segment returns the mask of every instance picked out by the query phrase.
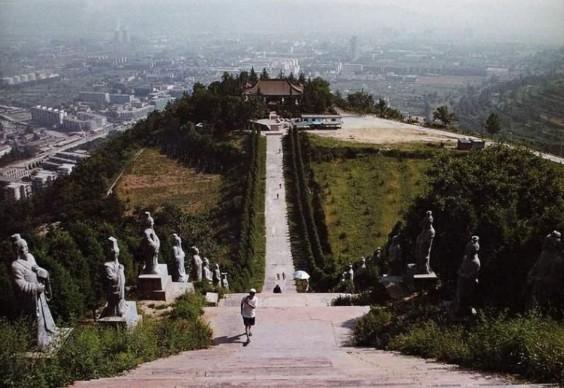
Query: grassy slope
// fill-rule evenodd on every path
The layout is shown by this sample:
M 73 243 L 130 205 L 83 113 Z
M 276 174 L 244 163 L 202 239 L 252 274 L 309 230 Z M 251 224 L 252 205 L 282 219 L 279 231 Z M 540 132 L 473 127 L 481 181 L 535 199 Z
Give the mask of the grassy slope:
M 220 175 L 198 173 L 195 169 L 186 167 L 177 161 L 168 158 L 156 149 L 146 149 L 128 169 L 117 185 L 117 195 L 125 202 L 129 208 L 157 206 L 167 203 L 174 204 L 189 214 L 196 214 L 207 211 L 217 205 L 220 199 L 221 190 L 223 179 Z
M 377 246 L 383 246 L 392 228 L 399 219 L 401 214 L 410 204 L 413 199 L 425 189 L 424 171 L 430 165 L 430 161 L 426 159 L 396 158 L 373 154 L 351 159 L 338 159 L 327 162 L 313 162 L 312 168 L 322 191 L 323 206 L 329 235 L 329 242 L 333 253 L 339 262 L 345 263 L 364 255 L 371 254 Z M 350 146 L 355 147 L 370 146 L 311 136 L 312 143 L 326 147 L 337 146 Z M 424 145 L 397 146 L 402 150 L 425 149 Z

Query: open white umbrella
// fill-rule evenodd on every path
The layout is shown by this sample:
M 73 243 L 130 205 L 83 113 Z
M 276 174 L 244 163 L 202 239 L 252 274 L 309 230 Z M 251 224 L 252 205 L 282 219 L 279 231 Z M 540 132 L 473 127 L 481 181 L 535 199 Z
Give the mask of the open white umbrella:
M 308 280 L 310 277 L 310 275 L 306 272 L 302 270 L 299 270 L 294 273 L 294 279 L 297 280 Z

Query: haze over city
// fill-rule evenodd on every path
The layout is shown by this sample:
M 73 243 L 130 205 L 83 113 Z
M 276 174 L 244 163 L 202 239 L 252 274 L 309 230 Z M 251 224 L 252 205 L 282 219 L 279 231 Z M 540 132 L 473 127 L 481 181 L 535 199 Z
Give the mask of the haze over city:
M 316 387 L 557 386 L 564 379 L 564 0 L 0 0 L 0 355 L 1 387 Z
M 550 45 L 562 44 L 564 35 L 564 3 L 559 0 L 456 0 L 428 0 L 424 1 L 408 0 L 237 0 L 165 0 L 161 1 L 137 0 L 26 0 L 22 1 L 2 0 L 0 4 L 0 36 L 39 36 L 43 38 L 98 38 L 121 22 L 137 36 L 149 36 L 153 34 L 164 34 L 179 39 L 202 33 L 233 35 L 258 33 L 263 34 L 286 34 L 297 37 L 313 34 L 322 39 L 340 34 L 356 34 L 380 41 L 400 39 L 412 35 L 439 40 L 460 39 L 485 42 L 512 41 L 541 43 Z

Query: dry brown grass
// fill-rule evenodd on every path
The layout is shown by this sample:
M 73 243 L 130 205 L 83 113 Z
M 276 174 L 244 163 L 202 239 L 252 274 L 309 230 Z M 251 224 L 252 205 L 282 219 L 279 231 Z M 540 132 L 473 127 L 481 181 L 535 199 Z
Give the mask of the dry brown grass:
M 189 168 L 174 160 L 168 158 L 155 149 L 146 149 L 125 173 L 117 185 L 117 194 L 127 205 L 129 209 L 151 206 L 159 207 L 166 203 L 174 204 L 187 213 L 194 214 L 204 212 L 217 205 L 219 201 L 222 182 L 222 177 L 218 175 L 198 173 L 194 168 Z

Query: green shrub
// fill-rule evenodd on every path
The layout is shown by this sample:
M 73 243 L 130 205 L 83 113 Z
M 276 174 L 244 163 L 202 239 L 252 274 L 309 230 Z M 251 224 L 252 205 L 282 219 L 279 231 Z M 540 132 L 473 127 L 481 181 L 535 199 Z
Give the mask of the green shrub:
M 145 319 L 133 330 L 95 326 L 80 327 L 75 329 L 65 344 L 53 357 L 47 358 L 24 357 L 22 349 L 32 350 L 29 326 L 21 322 L 11 323 L 0 320 L 0 339 L 3 345 L 0 349 L 0 360 L 3 366 L 0 370 L 0 387 L 51 387 L 68 385 L 74 381 L 111 376 L 132 368 L 141 363 L 183 351 L 208 347 L 211 342 L 211 330 L 207 324 L 200 319 L 202 312 L 203 299 L 201 295 L 191 294 L 180 298 L 170 316 L 163 320 Z
M 374 346 L 381 349 L 396 350 L 408 354 L 420 356 L 480 369 L 517 374 L 539 382 L 563 382 L 562 375 L 564 368 L 564 323 L 536 313 L 523 316 L 509 316 L 497 313 L 481 314 L 474 322 L 460 323 L 453 323 L 445 319 L 445 314 L 434 306 L 416 303 L 408 303 L 400 307 L 384 308 L 372 308 L 370 312 L 358 320 L 354 332 L 354 341 L 357 345 Z
M 203 314 L 202 308 L 204 304 L 204 299 L 201 295 L 195 294 L 187 294 L 178 299 L 170 315 L 171 319 L 179 319 L 196 320 L 199 316 Z
M 380 348 L 383 344 L 383 336 L 386 332 L 388 327 L 392 321 L 392 313 L 386 309 L 380 308 L 372 308 L 369 313 L 357 321 L 354 331 L 354 342 L 358 345 L 372 345 Z

